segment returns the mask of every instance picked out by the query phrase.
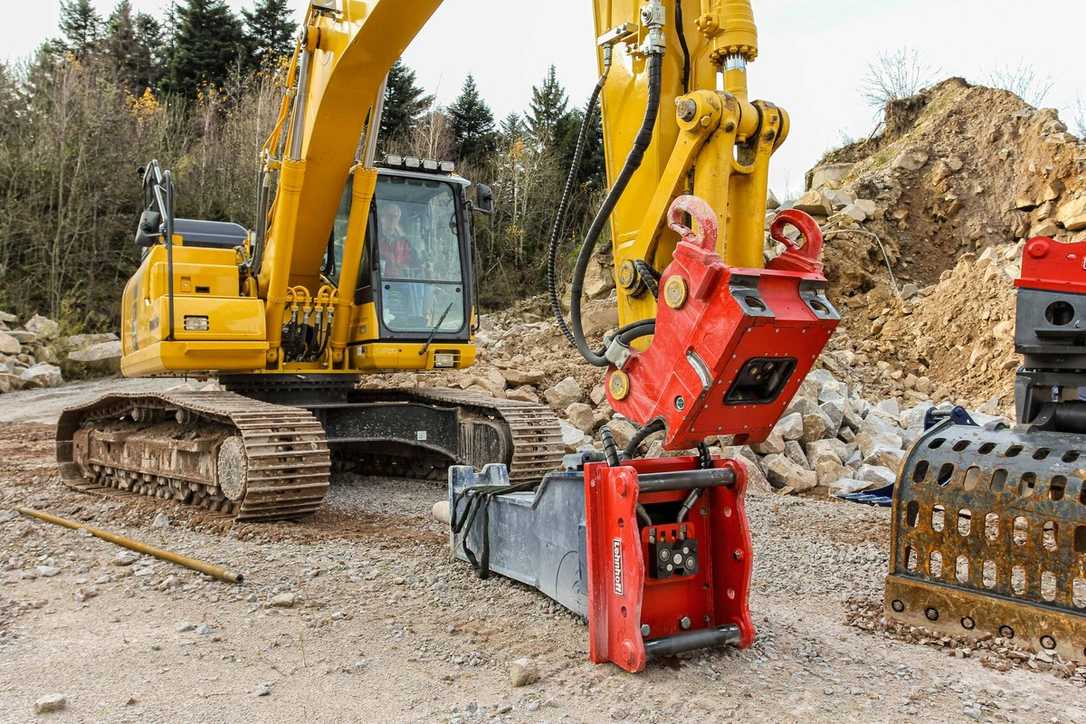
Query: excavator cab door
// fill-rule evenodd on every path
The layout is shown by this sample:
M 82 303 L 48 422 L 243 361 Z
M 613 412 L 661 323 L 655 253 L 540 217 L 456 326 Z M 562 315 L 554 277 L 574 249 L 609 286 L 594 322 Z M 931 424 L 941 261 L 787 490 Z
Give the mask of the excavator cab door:
M 365 247 L 355 294 L 356 304 L 364 310 L 371 304 L 376 341 L 401 342 L 421 341 L 467 343 L 470 339 L 470 321 L 473 311 L 470 212 L 463 191 L 468 182 L 456 176 L 381 169 L 368 219 Z M 349 184 L 339 211 L 326 258 L 325 275 L 338 282 L 350 211 L 351 195 Z

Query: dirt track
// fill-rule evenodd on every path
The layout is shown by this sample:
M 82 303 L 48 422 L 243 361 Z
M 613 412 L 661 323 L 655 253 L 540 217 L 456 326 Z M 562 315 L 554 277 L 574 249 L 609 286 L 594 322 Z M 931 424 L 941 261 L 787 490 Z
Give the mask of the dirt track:
M 157 507 L 148 500 L 95 498 L 66 491 L 52 468 L 51 428 L 46 424 L 0 424 L 0 510 L 22 503 L 84 520 L 244 571 L 246 583 L 232 587 L 156 561 L 113 566 L 118 548 L 74 533 L 0 513 L 0 721 L 33 721 L 32 702 L 51 691 L 66 694 L 68 705 L 57 721 L 537 721 L 728 721 L 732 720 L 817 721 L 963 721 L 1086 721 L 1085 691 L 1049 673 L 991 671 L 978 661 L 864 632 L 845 625 L 847 597 L 879 598 L 889 520 L 884 510 L 798 498 L 755 498 L 749 504 L 757 554 L 753 600 L 760 640 L 752 650 L 702 652 L 658 665 L 639 677 L 586 662 L 586 626 L 533 591 L 499 578 L 481 583 L 463 564 L 449 560 L 443 529 L 428 514 L 441 490 L 414 483 L 345 476 L 337 480 L 328 508 L 306 524 L 232 525 L 197 513 L 168 506 L 169 528 L 151 527 Z M 543 678 L 534 685 L 514 689 L 509 682 L 509 663 L 525 655 L 534 659 Z M 297 602 L 287 609 L 270 606 L 273 596 L 293 592 Z M 34 410 L 33 394 L 20 403 Z

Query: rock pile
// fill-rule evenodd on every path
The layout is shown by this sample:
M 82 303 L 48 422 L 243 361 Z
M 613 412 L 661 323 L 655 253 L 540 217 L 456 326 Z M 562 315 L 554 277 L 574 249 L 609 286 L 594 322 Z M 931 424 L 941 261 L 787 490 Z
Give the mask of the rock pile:
M 824 353 L 819 368 L 811 372 L 766 442 L 750 446 L 734 446 L 729 438 L 709 439 L 712 454 L 738 459 L 747 467 L 753 492 L 840 494 L 882 487 L 892 482 L 907 447 L 921 434 L 924 412 L 933 405 L 934 385 L 926 377 L 908 381 L 914 391 L 905 396 L 909 405 L 904 410 L 898 396 L 872 401 L 864 398 L 865 384 L 855 378 L 856 354 L 846 349 Z M 497 397 L 549 404 L 559 417 L 567 451 L 601 447 L 600 430 L 606 424 L 621 447 L 626 445 L 638 427 L 612 411 L 605 397 L 601 371 L 583 363 L 552 321 L 540 319 L 542 299 L 532 299 L 510 310 L 485 318 L 477 364 L 468 370 L 417 375 L 398 374 L 365 380 L 364 385 L 443 385 L 476 391 Z M 663 451 L 659 439 L 650 437 L 643 448 L 648 456 L 676 454 Z
M 121 354 L 121 343 L 115 334 L 89 334 L 62 336 L 58 322 L 36 314 L 20 326 L 18 316 L 0 311 L 0 393 L 29 388 L 53 387 L 62 384 L 66 377 L 82 377 L 117 373 L 119 369 Z

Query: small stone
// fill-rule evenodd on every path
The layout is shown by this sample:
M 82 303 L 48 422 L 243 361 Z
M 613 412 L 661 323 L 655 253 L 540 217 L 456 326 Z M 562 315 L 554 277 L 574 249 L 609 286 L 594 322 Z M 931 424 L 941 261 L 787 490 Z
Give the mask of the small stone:
M 192 623 L 182 622 L 177 625 L 175 630 L 179 633 L 185 633 L 193 631 L 196 629 L 196 625 Z
M 171 522 L 170 518 L 163 512 L 159 512 L 154 518 L 151 524 L 151 528 L 156 529 L 162 529 L 170 527 Z
M 209 635 L 214 632 L 212 627 L 205 623 L 202 623 L 195 627 L 195 634 L 204 636 Z
M 513 687 L 521 687 L 529 685 L 539 680 L 539 675 L 537 667 L 532 659 L 526 657 L 515 660 L 511 665 L 509 671 L 510 681 Z
M 273 597 L 270 602 L 270 606 L 277 608 L 292 608 L 296 602 L 296 597 L 294 593 L 287 592 L 279 594 Z
M 37 574 L 42 577 L 49 578 L 57 576 L 61 571 L 58 567 L 46 565 L 40 565 L 35 568 Z
M 127 551 L 122 551 L 117 553 L 113 560 L 111 561 L 112 565 L 124 567 L 133 565 L 139 558 L 139 555 L 133 552 Z
M 256 689 L 254 691 L 254 695 L 258 697 L 265 697 L 270 695 L 272 691 L 272 683 L 264 682 L 257 685 Z
M 36 700 L 34 704 L 34 712 L 37 714 L 43 714 L 61 711 L 66 708 L 66 698 L 63 694 L 53 693 L 42 697 Z
M 41 315 L 35 314 L 32 318 L 27 321 L 24 326 L 26 330 L 34 334 L 42 339 L 48 340 L 56 338 L 59 334 L 60 328 L 58 323 Z

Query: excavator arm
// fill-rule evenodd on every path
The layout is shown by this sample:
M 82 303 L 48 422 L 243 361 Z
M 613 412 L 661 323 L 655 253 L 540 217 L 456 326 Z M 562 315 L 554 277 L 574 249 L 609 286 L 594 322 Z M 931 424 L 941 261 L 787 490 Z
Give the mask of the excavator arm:
M 271 196 L 270 207 L 260 220 L 267 228 L 259 230 L 254 273 L 259 295 L 266 300 L 269 365 L 279 361 L 284 315 L 294 297 L 289 290 L 300 287 L 316 294 L 321 286 L 320 270 L 345 183 L 354 164 L 352 216 L 343 256 L 349 262 L 339 274 L 339 290 L 355 289 L 368 215 L 377 180 L 374 157 L 386 76 L 390 67 L 441 4 L 441 0 L 314 1 L 310 5 L 288 75 L 290 91 L 283 101 L 279 122 L 265 145 L 262 195 Z M 337 362 L 342 362 L 348 336 L 351 302 L 349 293 L 339 293 L 331 346 Z M 266 186 L 276 184 L 274 197 Z
M 777 218 L 772 235 L 786 245 L 785 252 L 767 264 L 764 257 L 766 205 L 770 159 L 789 134 L 789 115 L 772 103 L 749 100 L 747 68 L 758 56 L 757 32 L 750 0 L 596 0 L 595 11 L 600 80 L 587 115 L 591 117 L 597 97 L 601 99 L 609 191 L 580 248 L 572 282 L 571 319 L 567 326 L 552 287 L 552 305 L 565 334 L 590 364 L 607 368 L 607 395 L 613 409 L 649 430 L 665 432 L 667 449 L 687 449 L 715 436 L 733 436 L 738 444 L 755 443 L 766 438 L 840 320 L 824 293 L 819 228 L 808 216 L 790 210 Z M 586 270 L 607 224 L 611 231 L 620 327 L 595 350 L 585 338 L 581 322 L 581 294 Z M 787 226 L 798 230 L 801 244 L 785 234 Z M 552 268 L 556 261 L 557 238 L 552 238 Z

